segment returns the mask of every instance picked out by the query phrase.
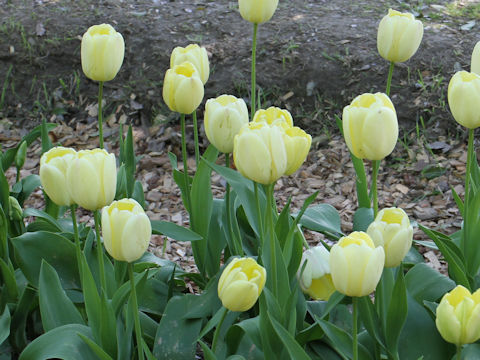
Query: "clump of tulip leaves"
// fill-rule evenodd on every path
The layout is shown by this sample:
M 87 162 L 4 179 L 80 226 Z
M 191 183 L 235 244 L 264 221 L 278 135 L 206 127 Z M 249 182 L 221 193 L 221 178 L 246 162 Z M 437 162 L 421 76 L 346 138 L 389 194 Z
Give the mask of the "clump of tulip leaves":
M 174 154 L 169 154 L 174 178 L 190 217 L 190 229 L 165 221 L 151 221 L 152 233 L 191 244 L 198 272 L 188 273 L 177 264 L 148 252 L 131 264 L 113 259 L 108 253 L 98 252 L 99 230 L 87 223 L 73 224 L 69 207 L 56 205 L 45 193 L 45 208 L 39 209 L 25 207 L 24 202 L 42 185 L 38 175 L 19 178 L 10 186 L 4 173 L 13 165 L 19 175 L 29 146 L 39 138 L 44 154 L 54 146 L 47 135 L 56 125 L 44 122 L 21 139 L 17 147 L 1 152 L 0 161 L 0 359 L 30 360 L 55 358 L 72 360 L 109 359 L 192 359 L 199 355 L 206 359 L 448 359 L 462 351 L 464 357 L 480 357 L 479 344 L 463 345 L 477 339 L 445 341 L 436 329 L 436 308 L 443 295 L 458 285 L 473 293 L 479 286 L 480 254 L 477 235 L 480 231 L 480 169 L 470 142 L 465 203 L 454 193 L 459 208 L 465 219 L 463 229 L 451 236 L 419 226 L 431 239 L 420 244 L 440 251 L 448 264 L 449 278 L 427 266 L 414 245 L 398 266 L 384 269 L 373 296 L 348 296 L 336 290 L 326 300 L 313 300 L 303 293 L 298 278 L 308 267 L 301 257 L 307 245 L 303 233 L 304 228 L 323 234 L 325 249 L 348 235 L 342 232 L 339 212 L 330 205 L 321 203 L 321 194 L 315 193 L 306 199 L 300 211 L 291 212 L 291 198 L 278 210 L 272 184 L 256 183 L 230 167 L 230 154 L 223 155 L 211 144 L 202 155 L 198 153 L 198 133 L 196 133 L 196 171 L 180 166 Z M 142 185 L 135 177 L 136 159 L 131 126 L 125 134 L 121 126 L 115 199 L 132 198 L 146 209 Z M 368 190 L 363 160 L 350 151 L 357 175 L 358 209 L 354 216 L 354 231 L 366 232 L 377 212 L 376 181 L 380 158 L 372 161 L 373 180 Z M 279 1 L 267 1 L 267 13 L 257 14 L 250 1 L 240 0 L 241 15 L 254 24 L 254 48 L 258 24 L 270 19 Z M 213 171 L 222 176 L 228 184 L 223 198 L 214 198 L 211 188 L 211 178 Z M 252 56 L 252 109 L 256 109 L 255 98 L 255 60 Z M 391 64 L 386 94 L 390 92 L 391 74 L 396 60 L 384 50 Z M 235 271 L 239 271 L 248 285 L 236 283 Z M 182 140 L 185 141 L 185 114 L 181 114 Z M 189 294 L 186 281 L 193 283 L 197 293 Z M 81 254 L 76 253 L 75 233 L 79 236 Z M 99 105 L 103 83 L 109 79 L 100 80 Z M 133 268 L 133 278 L 129 278 L 127 267 Z M 104 270 L 100 269 L 99 255 L 103 258 Z M 242 299 L 244 288 L 251 299 Z M 193 115 L 195 132 L 197 128 L 195 109 Z M 186 165 L 186 152 L 182 151 L 183 161 Z M 203 83 L 196 77 L 196 87 Z M 100 143 L 103 148 L 103 136 L 100 132 Z M 177 80 L 168 80 L 174 87 Z

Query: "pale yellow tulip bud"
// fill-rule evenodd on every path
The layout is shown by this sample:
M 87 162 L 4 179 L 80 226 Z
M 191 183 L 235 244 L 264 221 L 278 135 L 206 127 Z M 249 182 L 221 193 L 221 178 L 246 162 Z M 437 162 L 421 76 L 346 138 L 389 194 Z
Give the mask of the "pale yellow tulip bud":
M 222 273 L 218 283 L 218 295 L 224 307 L 232 311 L 240 312 L 249 310 L 255 303 L 263 290 L 266 280 L 266 270 L 261 266 L 252 258 L 234 258 L 225 268 Z
M 381 247 L 375 247 L 374 243 L 367 233 L 363 232 L 354 232 L 347 236 L 343 237 L 331 248 L 330 255 L 330 267 L 333 283 L 337 291 L 345 295 L 359 297 L 368 295 L 374 291 L 380 279 L 384 267 L 385 259 L 384 249 Z
M 60 206 L 71 206 L 74 202 L 70 194 L 71 194 L 67 180 L 67 171 L 69 166 L 77 157 L 77 153 L 73 148 L 55 147 L 42 154 L 40 161 L 40 169 L 39 171 L 41 183 L 45 192 L 54 203 Z
M 123 199 L 113 202 L 110 206 L 102 208 L 102 215 L 101 219 L 103 239 L 106 251 L 115 259 L 121 261 L 132 262 L 137 260 L 144 254 L 148 247 L 152 233 L 150 221 L 140 204 L 133 199 Z
M 272 183 L 279 179 L 285 172 L 287 168 L 287 155 L 283 138 L 284 132 L 281 127 L 275 126 L 271 126 L 265 123 L 256 123 L 252 122 L 243 127 L 234 139 L 234 148 L 233 152 L 235 164 L 239 172 L 244 176 L 259 183 L 267 185 Z
M 472 53 L 471 60 L 471 72 L 480 75 L 480 41 L 478 42 L 477 42 Z
M 184 62 L 173 67 L 166 72 L 163 84 L 163 98 L 170 110 L 185 114 L 191 114 L 200 104 L 204 95 L 204 87 L 199 74 L 195 66 L 190 62 Z
M 270 107 L 267 109 L 261 109 L 257 110 L 254 116 L 253 121 L 259 123 L 263 122 L 272 125 L 276 125 L 281 126 L 284 128 L 293 127 L 293 119 L 289 111 L 285 109 L 283 109 L 276 107 Z
M 413 237 L 413 228 L 410 223 L 408 216 L 402 208 L 391 208 L 381 209 L 377 215 L 374 222 L 369 225 L 367 232 L 376 246 L 383 246 L 385 253 L 385 267 L 394 267 L 399 266 L 405 256 L 411 248 Z
M 366 93 L 356 97 L 350 105 L 346 106 L 343 110 L 343 130 L 345 140 L 350 151 L 357 157 L 361 159 L 376 160 L 381 160 L 390 154 L 393 150 L 396 144 L 398 137 L 398 123 L 395 109 L 391 101 L 387 95 L 383 93 L 376 93 L 374 94 Z
M 287 155 L 287 167 L 284 175 L 290 175 L 297 171 L 303 163 L 307 156 L 310 149 L 312 140 L 311 136 L 299 127 L 293 127 L 285 129 L 283 138 Z
M 480 99 L 480 75 L 464 71 L 460 71 L 455 74 L 449 82 L 448 91 L 448 101 L 451 113 L 456 121 L 463 126 L 470 129 L 474 129 L 480 126 L 480 113 L 479 109 Z
M 238 3 L 241 16 L 246 20 L 252 23 L 257 23 L 255 24 L 263 23 L 269 21 L 272 17 L 278 5 L 278 0 L 239 0 Z
M 335 288 L 333 284 L 330 272 L 330 253 L 321 245 L 307 250 L 303 253 L 300 265 L 297 274 L 302 291 L 306 293 L 316 300 L 323 300 L 327 301 L 331 295 L 335 292 Z
M 415 19 L 414 15 L 410 13 L 403 13 L 390 9 L 387 15 L 383 17 L 378 27 L 377 40 L 377 47 L 380 54 L 383 58 L 391 62 L 404 62 L 414 55 L 420 45 L 423 35 L 423 25 L 421 21 Z
M 451 291 L 445 294 L 442 299 L 436 310 L 436 325 L 439 332 L 445 340 L 458 346 L 465 344 L 473 343 L 480 339 L 480 290 L 475 291 L 472 295 L 469 290 L 459 284 Z
M 196 68 L 201 79 L 204 85 L 206 83 L 209 77 L 210 70 L 209 65 L 208 55 L 206 49 L 196 44 L 191 44 L 186 47 L 177 47 L 172 51 L 170 61 L 170 68 L 172 68 L 176 65 L 179 65 L 187 61 L 192 63 Z
M 97 25 L 91 26 L 83 36 L 81 44 L 81 61 L 83 71 L 88 78 L 97 81 L 108 81 L 113 79 L 120 69 L 124 58 L 124 40 L 121 34 L 116 31 L 110 24 Z
M 249 122 L 249 116 L 247 107 L 244 100 L 230 95 L 222 95 L 214 99 L 208 99 L 205 106 L 204 121 L 205 131 L 208 139 L 218 150 L 224 153 L 231 153 L 233 149 L 234 136 L 239 133 L 240 129 Z
M 113 201 L 116 190 L 116 178 L 117 180 L 115 155 L 109 153 L 102 149 L 94 149 L 92 150 L 83 150 L 78 152 L 77 157 L 69 166 L 67 172 L 67 181 L 70 192 L 74 202 L 88 210 L 94 211 L 108 205 Z

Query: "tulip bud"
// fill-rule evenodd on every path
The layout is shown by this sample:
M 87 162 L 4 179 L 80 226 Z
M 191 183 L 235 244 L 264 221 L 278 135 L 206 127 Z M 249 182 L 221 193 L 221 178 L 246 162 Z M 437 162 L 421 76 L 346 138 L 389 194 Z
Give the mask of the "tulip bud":
M 267 109 L 261 109 L 257 110 L 254 116 L 253 122 L 264 122 L 270 125 L 278 125 L 282 124 L 281 126 L 293 127 L 293 119 L 289 111 L 284 109 L 281 109 L 277 107 L 270 107 Z
M 299 127 L 292 127 L 285 130 L 283 138 L 287 155 L 287 167 L 284 175 L 290 175 L 297 171 L 303 163 L 307 156 L 310 149 L 312 140 L 311 136 Z
M 480 75 L 480 41 L 478 42 L 477 42 L 472 53 L 471 60 L 471 72 Z
M 357 157 L 361 159 L 380 160 L 389 155 L 393 150 L 396 144 L 398 137 L 398 123 L 395 109 L 391 101 L 387 95 L 382 93 L 371 94 L 366 93 L 356 97 L 350 105 L 346 106 L 343 110 L 343 129 L 345 140 L 350 151 Z
M 302 256 L 301 263 L 297 275 L 302 290 L 316 300 L 323 300 L 328 301 L 331 295 L 336 291 L 332 281 L 332 277 L 330 273 L 330 254 L 321 244 L 304 252 Z M 304 266 L 305 261 L 306 261 L 306 265 Z
M 103 241 L 107 251 L 115 260 L 132 262 L 138 259 L 144 254 L 148 247 L 152 233 L 150 221 L 143 209 L 138 202 L 133 199 L 124 199 L 112 202 L 110 206 L 102 208 L 102 217 L 101 217 Z
M 23 210 L 20 205 L 18 201 L 15 197 L 11 196 L 9 196 L 9 216 L 12 221 L 21 221 L 23 218 Z
M 480 103 L 480 75 L 464 71 L 460 71 L 455 74 L 449 82 L 448 91 L 448 103 L 453 116 L 456 121 L 463 126 L 470 129 L 474 129 L 480 126 L 480 111 L 477 110 Z
M 181 64 L 173 67 L 166 72 L 163 84 L 163 98 L 170 110 L 185 114 L 191 114 L 200 104 L 204 95 L 204 87 L 198 72 L 195 67 L 191 62 L 184 62 Z
M 179 65 L 187 61 L 192 63 L 195 67 L 204 85 L 206 83 L 209 77 L 209 72 L 210 72 L 208 56 L 206 49 L 196 44 L 191 44 L 184 48 L 182 47 L 177 47 L 172 51 L 170 61 L 170 68 L 172 68 L 176 65 Z
M 475 342 L 480 338 L 480 290 L 475 291 L 472 295 L 469 290 L 459 284 L 451 291 L 445 294 L 442 299 L 436 310 L 436 325 L 439 332 L 445 340 L 458 346 Z
M 365 296 L 373 292 L 379 282 L 383 269 L 385 261 L 385 255 L 383 247 L 376 247 L 368 234 L 364 232 L 354 232 L 347 236 L 343 237 L 331 248 L 330 255 L 330 267 L 333 283 L 337 291 L 348 296 L 353 296 L 358 297 Z
M 231 153 L 233 150 L 233 140 L 236 134 L 240 131 L 241 127 L 249 122 L 249 116 L 247 107 L 244 100 L 230 95 L 222 95 L 214 99 L 207 100 L 205 108 L 204 119 L 204 126 L 207 137 L 212 144 L 220 151 L 224 153 Z
M 382 18 L 378 28 L 377 39 L 377 47 L 380 54 L 383 58 L 391 62 L 404 62 L 414 55 L 420 45 L 423 35 L 423 25 L 421 21 L 415 19 L 414 15 L 410 13 L 403 13 L 390 9 L 388 14 Z
M 70 192 L 74 202 L 88 210 L 94 211 L 110 204 L 113 200 L 115 195 L 117 174 L 116 173 L 116 162 L 114 154 L 110 154 L 102 149 L 95 149 L 91 150 L 82 150 L 77 153 L 77 157 L 69 166 L 67 172 L 67 181 Z
M 270 20 L 274 13 L 278 5 L 278 0 L 238 0 L 239 8 L 241 16 L 246 20 L 252 23 L 256 23 L 257 24 L 266 22 Z
M 387 208 L 381 210 L 377 215 L 374 222 L 369 225 L 367 232 L 376 246 L 383 246 L 385 253 L 385 267 L 394 267 L 399 266 L 405 256 L 411 248 L 413 236 L 413 228 L 405 211 L 399 208 Z
M 218 283 L 218 295 L 224 307 L 232 311 L 240 312 L 249 310 L 255 303 L 260 295 L 264 287 L 266 279 L 266 270 L 261 266 L 252 258 L 234 258 L 225 268 L 222 273 Z
M 60 206 L 69 206 L 74 203 L 71 194 L 67 180 L 67 172 L 68 168 L 77 157 L 77 153 L 73 148 L 55 147 L 42 155 L 40 161 L 40 169 L 39 171 L 41 183 L 45 192 L 54 203 Z
M 267 185 L 272 183 L 279 179 L 285 172 L 287 168 L 287 155 L 283 139 L 284 131 L 279 126 L 271 126 L 265 123 L 258 123 L 252 122 L 243 127 L 234 139 L 234 146 L 233 153 L 235 164 L 239 172 L 244 176 L 259 183 Z
M 83 71 L 88 78 L 97 81 L 109 81 L 113 79 L 120 69 L 124 58 L 124 40 L 121 34 L 116 31 L 110 24 L 97 25 L 91 26 L 83 36 L 81 44 L 81 61 Z
M 22 142 L 18 148 L 18 149 L 15 156 L 14 162 L 17 169 L 21 169 L 23 166 L 25 162 L 26 158 L 27 147 L 27 143 L 26 141 L 22 141 Z

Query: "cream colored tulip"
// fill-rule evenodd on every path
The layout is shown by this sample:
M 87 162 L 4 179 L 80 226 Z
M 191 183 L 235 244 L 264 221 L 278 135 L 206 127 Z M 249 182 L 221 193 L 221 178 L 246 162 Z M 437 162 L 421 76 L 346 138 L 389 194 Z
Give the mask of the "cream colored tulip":
M 254 116 L 253 121 L 259 123 L 263 122 L 272 125 L 279 125 L 283 127 L 293 127 L 293 119 L 289 111 L 287 110 L 276 107 L 270 107 L 267 109 L 261 109 L 257 110 Z
M 263 23 L 269 21 L 272 17 L 278 5 L 278 0 L 239 0 L 238 3 L 241 16 L 246 20 L 252 23 L 257 23 L 255 24 Z
M 479 109 L 480 99 L 480 75 L 464 71 L 460 71 L 455 74 L 449 82 L 448 91 L 448 101 L 451 113 L 456 121 L 463 126 L 470 129 L 474 129 L 480 126 L 480 113 Z
M 391 101 L 387 95 L 383 93 L 376 93 L 374 94 L 366 93 L 356 97 L 350 105 L 346 106 L 343 110 L 343 130 L 345 140 L 350 151 L 357 157 L 361 159 L 376 160 L 381 160 L 390 154 L 393 150 L 396 144 L 398 137 L 398 123 L 395 109 Z
M 204 87 L 199 74 L 195 66 L 190 62 L 184 62 L 173 67 L 166 72 L 163 84 L 163 98 L 170 110 L 185 114 L 191 114 L 200 104 L 204 95 Z
M 377 215 L 374 222 L 369 225 L 367 232 L 376 246 L 383 246 L 385 253 L 385 267 L 398 267 L 411 247 L 413 238 L 413 228 L 405 211 L 400 208 L 387 208 L 381 210 Z
M 214 99 L 208 99 L 205 106 L 204 121 L 205 131 L 208 139 L 218 150 L 224 153 L 231 153 L 233 150 L 234 137 L 238 134 L 241 128 L 249 122 L 249 116 L 247 106 L 244 100 L 230 95 L 222 95 Z
M 480 75 L 480 41 L 478 42 L 477 42 L 472 53 L 471 60 L 471 72 Z
M 335 291 L 330 272 L 330 253 L 326 250 L 324 246 L 320 245 L 307 250 L 303 253 L 300 265 L 297 274 L 302 291 L 306 293 L 316 300 L 323 300 L 327 301 Z
M 106 250 L 114 259 L 121 261 L 132 262 L 138 260 L 145 252 L 148 248 L 152 232 L 150 221 L 140 204 L 133 199 L 124 199 L 115 201 L 108 206 L 102 209 L 102 215 L 101 219 L 103 240 Z
M 209 77 L 210 70 L 208 56 L 206 49 L 196 44 L 191 44 L 186 47 L 177 47 L 172 51 L 170 59 L 170 69 L 177 65 L 179 65 L 187 61 L 192 63 L 196 68 L 201 79 L 204 85 L 206 83 Z
M 69 166 L 67 172 L 67 180 L 71 195 L 75 203 L 88 210 L 94 211 L 108 205 L 113 201 L 116 190 L 116 179 L 117 179 L 115 155 L 109 153 L 103 149 L 94 149 L 92 150 L 83 150 L 78 152 L 77 157 Z
M 83 36 L 81 44 L 81 61 L 83 71 L 88 78 L 97 81 L 107 81 L 111 80 L 116 76 L 122 65 L 124 57 L 124 40 L 121 34 L 116 31 L 110 24 L 92 25 Z
M 468 344 L 476 342 L 480 337 L 480 289 L 471 294 L 469 290 L 459 284 L 450 292 L 444 295 L 436 310 L 436 325 L 439 332 L 446 341 L 460 346 L 464 344 Z
M 252 122 L 243 127 L 234 139 L 234 148 L 233 152 L 235 164 L 238 170 L 243 176 L 259 183 L 267 185 L 271 184 L 280 178 L 286 172 L 288 159 L 283 138 L 284 132 L 281 127 L 275 126 L 271 126 L 265 123 L 256 123 Z
M 410 13 L 403 13 L 390 9 L 387 15 L 383 17 L 378 27 L 377 40 L 377 47 L 380 54 L 384 59 L 393 62 L 404 62 L 414 55 L 418 48 L 422 40 L 423 34 L 423 25 L 421 21 L 415 19 L 414 15 Z
M 381 247 L 375 247 L 374 243 L 367 233 L 363 232 L 354 232 L 347 236 L 343 237 L 331 248 L 330 255 L 330 267 L 333 283 L 337 291 L 345 295 L 359 297 L 368 295 L 374 291 L 380 279 L 384 267 L 385 259 L 384 249 Z
M 74 203 L 67 179 L 67 171 L 69 167 L 77 157 L 77 153 L 73 148 L 55 147 L 41 155 L 39 175 L 42 185 L 45 192 L 54 203 L 60 206 L 69 206 Z
M 234 258 L 225 268 L 222 273 L 218 283 L 218 295 L 224 307 L 232 311 L 240 312 L 249 310 L 255 303 L 263 290 L 266 280 L 266 270 L 261 266 L 252 258 Z
M 297 171 L 303 163 L 307 156 L 310 149 L 312 140 L 311 136 L 299 127 L 293 127 L 285 129 L 283 138 L 285 145 L 286 152 L 287 156 L 287 167 L 285 171 L 285 175 L 290 175 Z

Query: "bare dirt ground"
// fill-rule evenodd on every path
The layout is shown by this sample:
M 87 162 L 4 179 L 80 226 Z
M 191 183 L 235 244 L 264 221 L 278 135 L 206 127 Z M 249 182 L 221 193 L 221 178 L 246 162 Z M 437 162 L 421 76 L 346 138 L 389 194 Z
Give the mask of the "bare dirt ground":
M 454 72 L 462 69 L 469 70 L 471 50 L 479 39 L 480 7 L 476 1 L 412 1 L 282 0 L 271 22 L 260 25 L 257 52 L 257 77 L 263 108 L 272 105 L 290 109 L 296 124 L 307 130 L 315 139 L 305 166 L 294 176 L 281 179 L 276 188 L 280 206 L 292 195 L 294 207 L 299 208 L 303 200 L 314 191 L 319 190 L 318 202 L 331 203 L 341 212 L 345 233 L 352 229 L 352 215 L 356 208 L 354 174 L 345 145 L 336 129 L 334 118 L 353 97 L 365 92 L 384 91 L 389 64 L 376 51 L 376 34 L 378 23 L 390 8 L 412 12 L 424 22 L 425 32 L 419 51 L 411 60 L 395 68 L 391 98 L 396 107 L 401 127 L 400 138 L 396 150 L 382 165 L 379 180 L 381 206 L 400 206 L 406 209 L 413 220 L 448 233 L 459 230 L 460 218 L 452 197 L 451 186 L 462 196 L 466 156 L 464 132 L 454 121 L 447 108 L 447 84 Z M 212 71 L 206 87 L 205 99 L 227 93 L 249 98 L 251 26 L 240 17 L 236 1 L 152 0 L 132 1 L 0 0 L 0 140 L 3 150 L 15 146 L 20 138 L 43 118 L 60 125 L 51 133 L 53 140 L 66 146 L 89 148 L 98 146 L 96 84 L 83 76 L 80 61 L 80 42 L 82 34 L 93 24 L 110 23 L 124 36 L 126 45 L 125 61 L 117 77 L 104 85 L 106 130 L 111 151 L 115 151 L 120 124 L 135 125 L 136 153 L 142 155 L 137 174 L 143 182 L 151 218 L 188 224 L 166 154 L 170 151 L 180 154 L 179 126 L 176 115 L 169 112 L 161 97 L 163 76 L 169 65 L 169 56 L 172 48 L 194 42 L 206 47 L 209 53 Z M 168 241 L 166 256 L 182 262 L 188 268 L 191 264 L 189 248 Z M 21 175 L 38 172 L 40 147 L 37 143 L 29 150 L 29 159 Z M 220 177 L 214 176 L 214 188 L 220 197 L 225 186 Z M 434 254 L 425 250 L 425 256 L 432 266 L 441 267 Z M 163 239 L 155 237 L 153 250 L 162 255 Z M 41 206 L 41 194 L 39 190 L 30 201 L 33 206 Z M 14 168 L 8 171 L 9 181 L 14 182 Z M 308 233 L 309 240 L 316 242 L 319 235 Z M 418 230 L 415 238 L 424 238 Z M 203 135 L 203 145 L 209 144 Z M 199 116 L 201 124 L 203 104 Z

